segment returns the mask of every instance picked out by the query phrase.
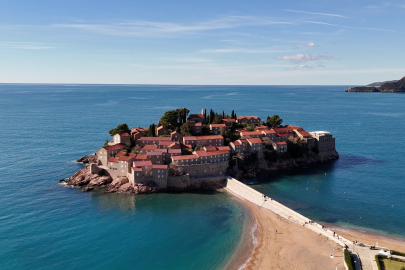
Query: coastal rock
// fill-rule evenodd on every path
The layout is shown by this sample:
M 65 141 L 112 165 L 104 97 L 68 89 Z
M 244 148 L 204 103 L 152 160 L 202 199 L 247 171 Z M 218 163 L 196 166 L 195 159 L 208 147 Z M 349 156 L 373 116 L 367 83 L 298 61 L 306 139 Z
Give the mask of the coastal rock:
M 112 176 L 101 176 L 101 177 L 95 174 L 94 174 L 92 175 L 91 176 L 91 180 L 88 185 L 91 186 L 102 186 L 111 183 L 113 181 L 111 177 Z
M 82 191 L 84 192 L 88 192 L 94 190 L 94 187 L 87 186 L 83 188 Z
M 84 168 L 84 169 L 79 170 L 72 176 L 64 180 L 67 185 L 76 186 L 84 186 L 88 184 L 91 180 L 91 174 L 90 174 L 88 169 Z
M 375 87 L 351 87 L 347 89 L 346 88 L 345 92 L 381 92 Z
M 76 162 L 85 164 L 92 163 L 97 163 L 97 156 L 95 155 L 86 155 L 82 157 L 77 160 Z
M 126 184 L 130 184 L 128 178 L 126 177 L 116 177 L 108 186 L 108 188 L 106 192 L 110 193 L 119 192 L 120 188 L 124 185 Z M 132 191 L 133 189 L 132 185 L 131 183 Z M 128 187 L 123 188 L 126 189 L 124 188 L 128 189 Z
M 379 82 L 360 87 L 351 87 L 345 90 L 345 92 L 387 92 L 392 93 L 401 92 L 405 92 L 405 77 L 403 77 L 403 78 L 397 81 L 396 80 L 384 82 Z
M 124 184 L 119 187 L 117 192 L 120 193 L 135 193 L 134 188 L 132 185 L 132 183 L 126 183 Z

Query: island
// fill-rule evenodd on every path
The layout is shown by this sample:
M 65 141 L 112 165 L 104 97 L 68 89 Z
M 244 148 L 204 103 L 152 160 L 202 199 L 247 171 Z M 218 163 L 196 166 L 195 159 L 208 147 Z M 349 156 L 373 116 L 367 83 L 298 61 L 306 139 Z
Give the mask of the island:
M 206 189 L 215 189 L 223 186 L 228 175 L 238 179 L 256 177 L 257 173 L 264 171 L 279 170 L 304 167 L 338 159 L 339 155 L 335 148 L 335 138 L 326 131 L 318 131 L 308 132 L 299 126 L 289 125 L 282 125 L 283 120 L 277 115 L 268 116 L 265 122 L 259 116 L 237 116 L 234 111 L 229 115 L 224 112 L 218 113 L 202 109 L 200 114 L 189 114 L 189 109 L 182 108 L 165 112 L 156 125 L 152 124 L 148 127 L 135 127 L 130 130 L 127 124 L 121 124 L 108 132 L 114 139 L 105 141 L 104 146 L 100 147 L 94 155 L 83 157 L 77 161 L 88 165 L 84 168 L 78 171 L 71 177 L 59 181 L 70 187 L 81 187 L 84 192 L 102 187 L 107 192 L 130 193 L 144 193 Z
M 376 82 L 365 86 L 357 87 L 351 87 L 345 90 L 345 92 L 387 92 L 392 93 L 401 92 L 405 92 L 405 77 L 401 78 L 403 79 L 383 82 Z

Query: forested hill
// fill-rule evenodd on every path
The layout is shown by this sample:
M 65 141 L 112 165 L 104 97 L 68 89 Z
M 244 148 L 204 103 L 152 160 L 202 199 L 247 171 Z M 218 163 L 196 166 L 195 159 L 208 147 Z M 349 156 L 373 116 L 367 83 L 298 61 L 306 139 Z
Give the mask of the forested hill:
M 390 81 L 385 83 L 378 87 L 370 86 L 378 83 L 367 85 L 369 86 L 357 87 L 351 87 L 345 90 L 345 92 L 389 92 L 393 93 L 398 92 L 405 92 L 405 77 L 403 77 L 403 78 L 397 81 Z

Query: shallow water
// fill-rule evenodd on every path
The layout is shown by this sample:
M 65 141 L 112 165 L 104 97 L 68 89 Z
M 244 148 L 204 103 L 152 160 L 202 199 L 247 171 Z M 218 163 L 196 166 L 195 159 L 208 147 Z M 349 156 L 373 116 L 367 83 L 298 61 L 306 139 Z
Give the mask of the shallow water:
M 253 187 L 315 220 L 371 230 L 405 238 L 403 227 L 405 219 L 404 151 L 404 95 L 375 93 L 344 93 L 345 86 L 204 86 L 48 85 L 0 85 L 0 138 L 3 143 L 0 159 L 0 258 L 3 269 L 47 269 L 64 268 L 68 269 L 87 268 L 107 269 L 116 268 L 157 269 L 221 269 L 237 249 L 247 212 L 237 200 L 221 192 L 211 193 L 160 194 L 137 196 L 127 196 L 111 194 L 86 193 L 59 185 L 58 180 L 69 176 L 82 166 L 72 162 L 82 155 L 93 153 L 108 137 L 108 130 L 125 121 L 129 126 L 144 126 L 157 121 L 166 110 L 187 106 L 195 114 L 206 108 L 229 113 L 234 109 L 238 115 L 258 115 L 264 119 L 269 115 L 279 114 L 285 123 L 302 126 L 308 131 L 327 130 L 336 136 L 337 146 L 341 158 L 335 163 L 296 173 L 287 173 L 262 177 Z

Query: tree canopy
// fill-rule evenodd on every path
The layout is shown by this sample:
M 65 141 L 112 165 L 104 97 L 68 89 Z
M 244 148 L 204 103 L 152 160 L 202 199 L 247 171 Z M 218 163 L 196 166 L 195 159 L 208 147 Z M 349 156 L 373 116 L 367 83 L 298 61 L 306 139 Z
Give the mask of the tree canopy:
M 271 128 L 275 128 L 280 127 L 283 121 L 278 115 L 273 115 L 272 117 L 268 116 L 266 121 L 266 125 Z
M 125 123 L 118 125 L 117 127 L 110 130 L 109 133 L 112 137 L 113 136 L 116 134 L 127 133 L 131 132 L 130 131 L 127 124 Z
M 186 108 L 181 108 L 174 110 L 166 111 L 159 121 L 159 124 L 162 125 L 167 128 L 173 129 L 173 130 L 181 126 L 187 121 L 187 117 L 190 111 Z

